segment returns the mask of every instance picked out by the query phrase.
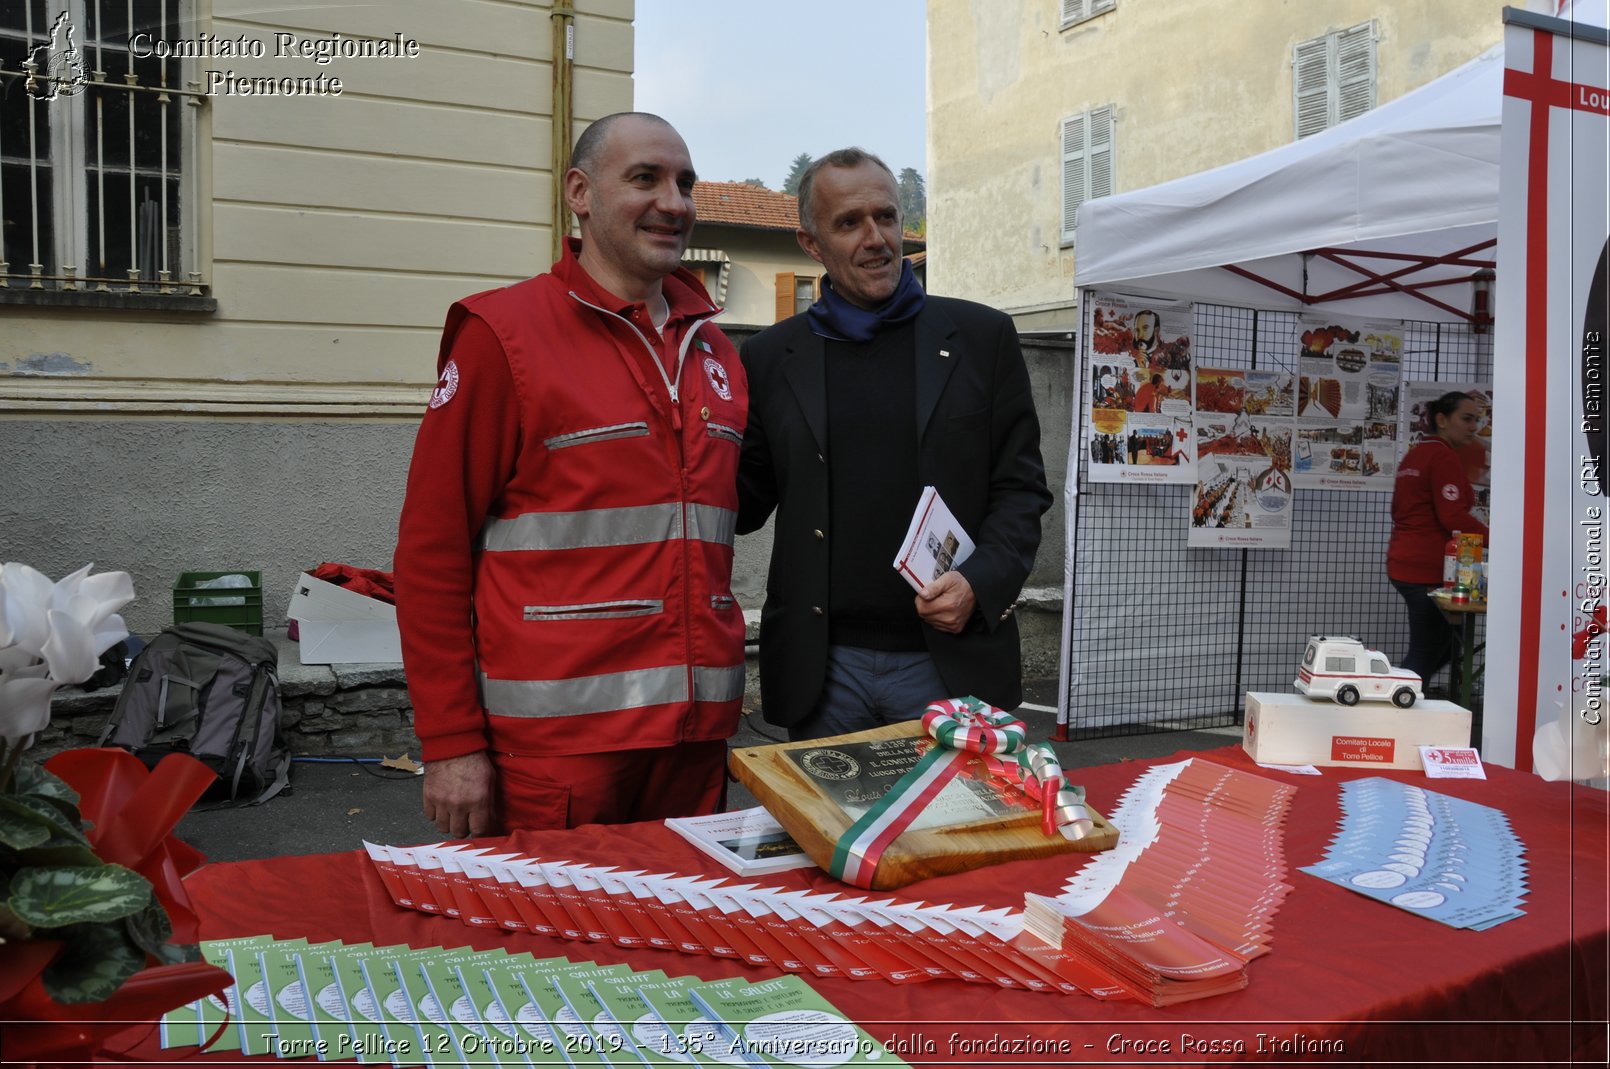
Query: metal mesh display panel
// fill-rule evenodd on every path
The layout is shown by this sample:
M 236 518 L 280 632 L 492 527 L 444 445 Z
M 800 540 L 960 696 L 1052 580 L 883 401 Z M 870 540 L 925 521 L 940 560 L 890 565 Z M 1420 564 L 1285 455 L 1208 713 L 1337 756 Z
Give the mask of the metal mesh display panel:
M 1385 576 L 1384 561 L 1391 528 L 1389 492 L 1296 490 L 1289 550 L 1192 549 L 1186 546 L 1191 486 L 1137 485 L 1089 482 L 1089 432 L 1083 405 L 1078 410 L 1078 494 L 1073 543 L 1065 680 L 1069 736 L 1085 738 L 1238 724 L 1247 690 L 1289 690 L 1308 635 L 1329 633 L 1355 635 L 1399 658 L 1407 647 L 1407 624 L 1401 600 Z M 1198 304 L 1192 346 L 1196 364 L 1223 367 L 1297 367 L 1297 315 Z M 1446 324 L 1405 323 L 1404 380 L 1491 382 L 1491 337 Z

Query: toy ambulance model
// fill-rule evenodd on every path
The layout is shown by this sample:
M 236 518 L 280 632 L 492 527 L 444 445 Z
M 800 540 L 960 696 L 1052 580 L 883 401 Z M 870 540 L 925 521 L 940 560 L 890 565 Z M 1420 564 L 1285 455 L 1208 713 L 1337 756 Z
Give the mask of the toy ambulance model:
M 1393 668 L 1382 653 L 1366 648 L 1359 640 L 1349 637 L 1313 636 L 1308 643 L 1294 688 L 1311 698 L 1330 698 L 1345 706 L 1353 706 L 1361 699 L 1390 701 L 1400 708 L 1411 708 L 1422 695 L 1422 680 L 1418 675 L 1405 669 Z

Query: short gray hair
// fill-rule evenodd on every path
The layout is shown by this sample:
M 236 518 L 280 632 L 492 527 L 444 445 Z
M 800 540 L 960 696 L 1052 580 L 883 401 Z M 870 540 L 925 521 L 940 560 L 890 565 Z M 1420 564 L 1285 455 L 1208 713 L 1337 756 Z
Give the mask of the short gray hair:
M 618 112 L 600 118 L 594 121 L 582 132 L 572 151 L 571 167 L 590 174 L 602 154 L 611 128 L 619 121 L 632 118 L 648 121 L 675 130 L 671 123 L 660 116 L 645 112 Z
M 819 172 L 828 166 L 851 169 L 870 163 L 884 170 L 893 181 L 895 175 L 881 158 L 858 147 L 848 147 L 831 152 L 813 161 L 802 174 L 799 186 L 798 203 L 800 228 L 815 237 L 815 223 L 811 201 L 815 179 Z

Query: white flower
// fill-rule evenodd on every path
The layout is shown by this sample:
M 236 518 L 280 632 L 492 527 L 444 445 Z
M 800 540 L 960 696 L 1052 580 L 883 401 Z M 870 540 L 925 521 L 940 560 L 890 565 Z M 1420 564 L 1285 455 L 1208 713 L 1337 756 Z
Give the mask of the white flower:
M 37 570 L 15 562 L 0 566 L 0 738 L 9 744 L 26 738 L 48 725 L 50 696 L 56 686 L 85 681 L 97 670 L 99 655 L 129 634 L 117 610 L 134 597 L 132 581 L 126 572 L 108 572 L 90 577 L 90 564 L 54 584 Z

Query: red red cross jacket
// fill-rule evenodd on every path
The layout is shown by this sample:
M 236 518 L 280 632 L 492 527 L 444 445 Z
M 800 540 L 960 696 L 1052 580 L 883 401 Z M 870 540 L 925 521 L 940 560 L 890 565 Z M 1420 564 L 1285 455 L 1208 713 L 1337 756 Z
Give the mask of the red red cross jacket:
M 744 685 L 743 616 L 730 591 L 736 509 L 736 466 L 748 403 L 744 372 L 731 343 L 706 320 L 718 313 L 693 275 L 679 271 L 664 281 L 671 315 L 661 340 L 640 305 L 628 305 L 600 290 L 575 261 L 575 241 L 549 274 L 461 300 L 449 311 L 439 358 L 440 379 L 416 439 L 394 563 L 404 661 L 425 761 L 444 759 L 489 747 L 502 752 L 564 754 L 662 746 L 728 737 L 735 728 Z

